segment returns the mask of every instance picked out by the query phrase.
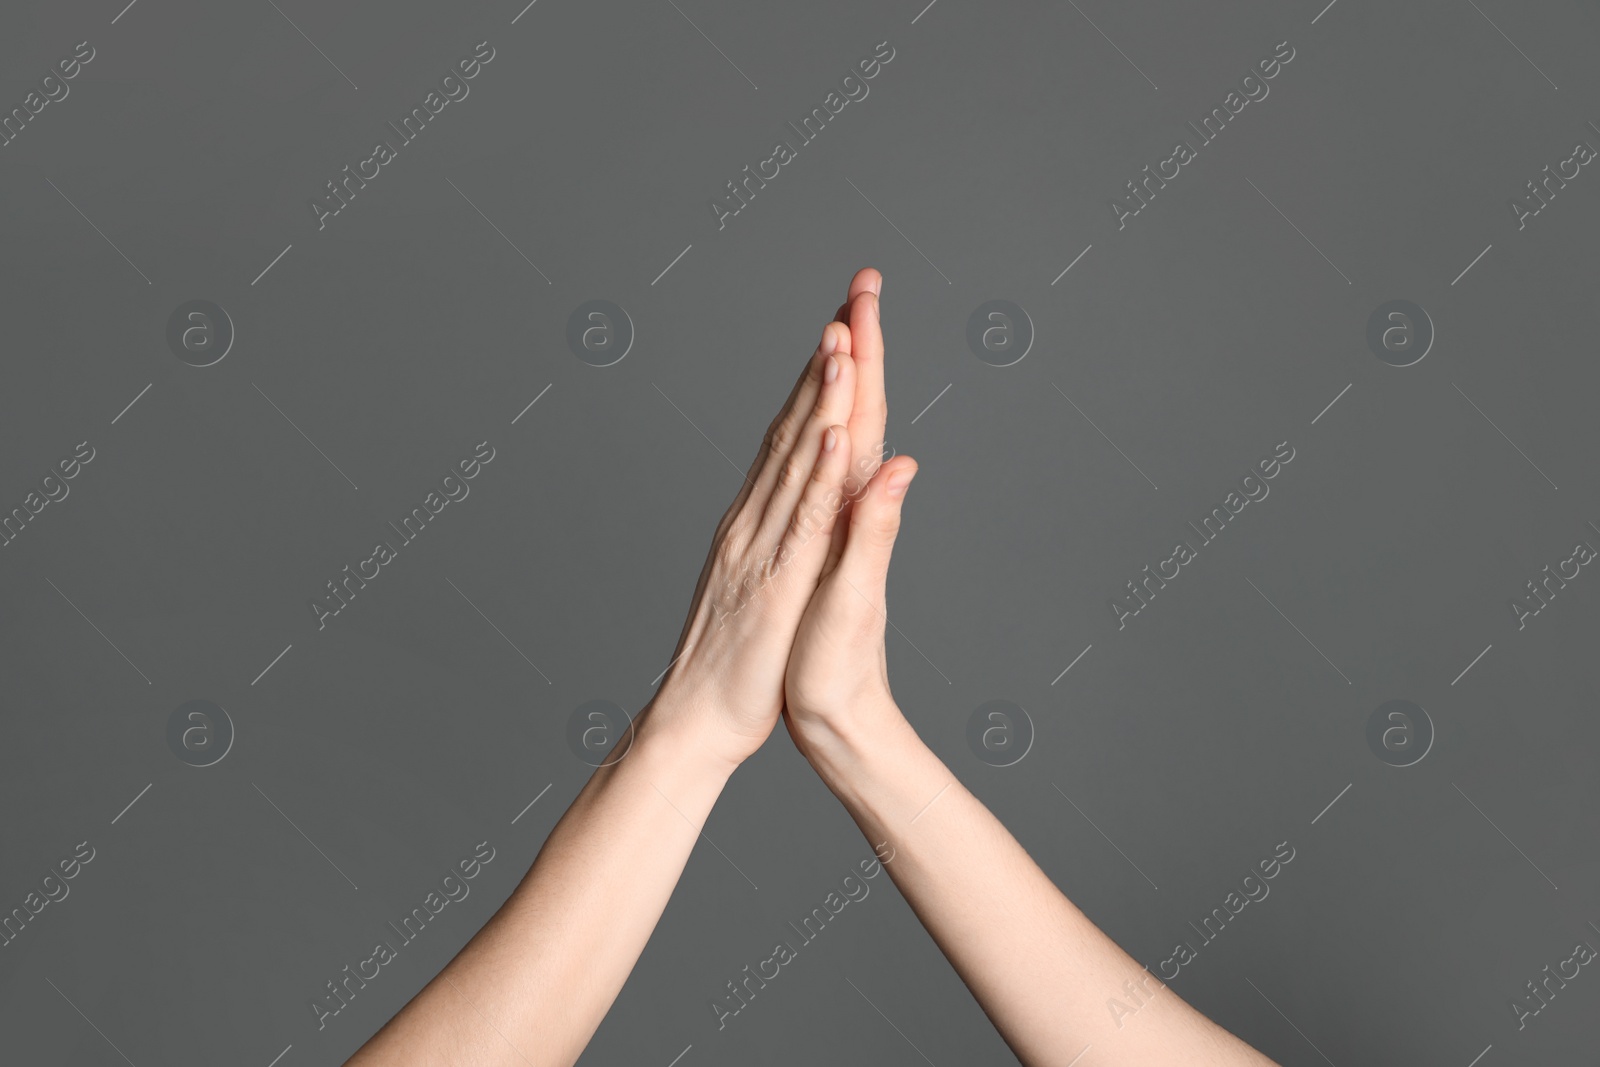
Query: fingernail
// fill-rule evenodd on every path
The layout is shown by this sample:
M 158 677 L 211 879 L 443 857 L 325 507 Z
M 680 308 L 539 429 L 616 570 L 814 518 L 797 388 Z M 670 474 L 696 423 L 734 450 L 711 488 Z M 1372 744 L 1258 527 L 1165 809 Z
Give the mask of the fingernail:
M 875 291 L 870 302 L 871 311 L 875 320 L 881 320 L 879 295 Z
M 873 282 L 871 288 L 874 293 L 881 296 L 881 292 L 883 279 L 880 271 L 879 276 L 876 281 Z
M 839 367 L 838 361 L 830 355 L 825 362 L 823 379 L 825 383 L 831 384 L 838 377 Z
M 836 446 L 837 440 L 837 436 L 835 430 L 830 427 L 825 433 L 822 446 L 824 452 L 832 452 Z
M 898 498 L 903 495 L 917 473 L 916 469 L 898 472 L 891 477 L 887 485 L 887 496 L 892 499 Z
M 825 327 L 820 344 L 820 350 L 825 354 L 830 354 L 836 350 L 837 346 L 837 336 L 835 331 Z

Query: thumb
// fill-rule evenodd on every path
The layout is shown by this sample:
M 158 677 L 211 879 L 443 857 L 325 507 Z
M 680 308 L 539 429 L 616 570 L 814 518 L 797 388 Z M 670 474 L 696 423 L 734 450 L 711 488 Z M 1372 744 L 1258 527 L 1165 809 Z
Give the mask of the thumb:
M 898 456 L 886 463 L 876 472 L 859 498 L 852 503 L 847 539 L 836 571 L 862 594 L 881 604 L 889 564 L 900 526 L 902 504 L 907 489 L 918 470 L 916 462 L 907 456 Z

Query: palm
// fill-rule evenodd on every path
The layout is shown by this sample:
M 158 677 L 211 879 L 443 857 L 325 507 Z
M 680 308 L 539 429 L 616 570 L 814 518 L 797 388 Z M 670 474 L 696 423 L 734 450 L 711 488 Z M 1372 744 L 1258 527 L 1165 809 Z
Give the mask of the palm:
M 853 707 L 877 692 L 888 692 L 884 646 L 884 618 L 869 598 L 871 590 L 857 590 L 836 566 L 822 580 L 798 626 L 785 679 L 785 695 L 791 728 L 807 729 L 829 709 Z

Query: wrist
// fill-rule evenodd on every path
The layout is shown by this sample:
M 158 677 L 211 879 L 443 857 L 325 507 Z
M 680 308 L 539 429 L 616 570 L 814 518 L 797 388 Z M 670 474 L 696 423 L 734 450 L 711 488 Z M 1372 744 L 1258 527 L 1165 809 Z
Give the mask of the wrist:
M 847 719 L 797 738 L 797 745 L 820 777 L 873 842 L 892 836 L 903 841 L 919 815 L 952 784 L 952 772 L 924 742 L 891 699 L 887 698 L 882 706 L 855 708 Z
M 796 746 L 836 795 L 876 773 L 879 766 L 892 765 L 901 756 L 923 744 L 891 696 L 879 700 L 863 701 L 844 715 L 828 717 L 806 716 L 790 718 Z
M 696 779 L 724 783 L 745 758 L 739 745 L 731 743 L 726 730 L 708 708 L 669 692 L 658 692 L 636 719 L 634 744 L 646 761 Z

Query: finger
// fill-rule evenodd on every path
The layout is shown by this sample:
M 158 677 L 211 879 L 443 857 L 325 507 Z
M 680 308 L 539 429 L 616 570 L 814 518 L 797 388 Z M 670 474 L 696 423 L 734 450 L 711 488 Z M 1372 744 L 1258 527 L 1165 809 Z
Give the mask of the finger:
M 803 390 L 801 400 L 770 428 L 763 462 L 755 477 L 744 512 L 758 525 L 762 523 L 764 514 L 771 509 L 773 495 L 794 452 L 806 438 L 807 429 L 818 418 L 817 409 L 822 397 L 830 388 L 824 380 L 830 363 L 853 383 L 853 368 L 848 351 L 850 347 L 847 327 L 830 324 L 830 328 L 838 331 L 838 344 L 830 355 L 817 357 L 814 380 Z M 842 399 L 843 409 L 835 421 L 845 421 L 853 396 L 848 394 Z M 814 429 L 814 435 L 820 435 L 820 429 Z
M 882 274 L 873 268 L 863 268 L 854 275 L 848 290 L 846 299 L 836 311 L 835 322 L 848 323 L 848 311 L 852 302 L 862 291 L 870 291 L 881 294 Z
M 868 289 L 856 296 L 850 310 L 850 330 L 852 338 L 852 358 L 856 365 L 856 394 L 849 427 L 854 445 L 854 474 L 863 482 L 874 474 L 881 462 L 887 411 L 884 368 L 884 347 L 879 316 L 879 294 Z
M 719 534 L 733 515 L 737 514 L 756 493 L 752 508 L 763 508 L 771 487 L 772 477 L 762 478 L 775 452 L 780 456 L 786 456 L 797 437 L 799 428 L 814 406 L 820 388 L 825 362 L 829 355 L 839 352 L 849 353 L 850 344 L 848 327 L 834 322 L 825 325 L 818 345 L 783 406 L 769 425 L 739 493 L 724 518 Z
M 775 558 L 775 565 L 810 592 L 821 570 L 832 533 L 839 521 L 844 502 L 843 483 L 848 471 L 850 448 L 847 428 L 842 423 L 825 428 L 820 443 L 820 449 L 801 497 L 787 520 Z
M 713 537 L 714 546 L 725 538 L 732 523 L 745 507 L 760 482 L 760 475 L 771 453 L 774 437 L 791 435 L 789 428 L 779 429 L 798 412 L 802 418 L 813 406 L 820 386 L 824 363 L 828 356 L 836 351 L 849 349 L 848 327 L 832 321 L 824 326 L 817 348 L 793 386 L 783 406 L 769 425 L 757 454 L 734 499 L 719 521 Z M 697 581 L 691 603 L 698 603 L 705 592 L 717 555 L 713 551 L 707 557 Z M 692 613 L 683 627 L 675 653 L 681 651 L 694 619 Z M 762 490 L 753 507 L 759 510 L 769 487 Z
M 888 567 L 900 525 L 902 506 L 906 489 L 917 472 L 917 464 L 908 457 L 898 456 L 883 465 L 850 509 L 845 547 L 835 572 L 881 610 Z
M 826 360 L 819 397 L 791 452 L 781 464 L 774 464 L 775 480 L 754 542 L 759 546 L 776 548 L 809 483 L 830 427 L 847 423 L 856 389 L 853 360 L 836 352 Z M 846 457 L 843 465 L 849 467 Z

